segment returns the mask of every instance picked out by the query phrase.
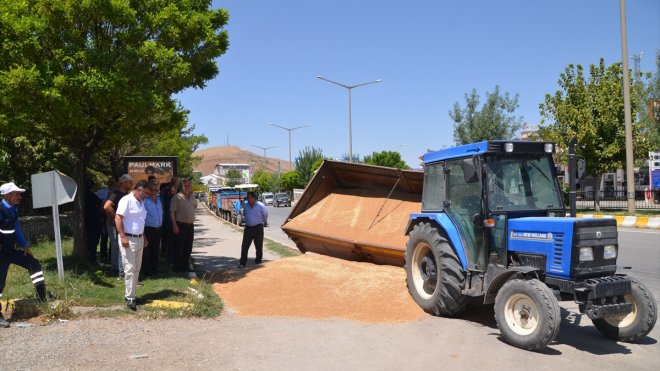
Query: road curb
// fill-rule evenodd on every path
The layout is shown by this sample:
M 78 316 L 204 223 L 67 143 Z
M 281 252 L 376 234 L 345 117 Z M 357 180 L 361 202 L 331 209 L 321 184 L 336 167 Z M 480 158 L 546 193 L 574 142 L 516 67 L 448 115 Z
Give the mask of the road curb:
M 617 215 L 595 214 L 577 214 L 576 216 L 579 218 L 614 218 L 617 222 L 617 226 L 631 228 L 647 229 L 651 229 L 660 230 L 660 217 L 636 216 L 623 216 Z

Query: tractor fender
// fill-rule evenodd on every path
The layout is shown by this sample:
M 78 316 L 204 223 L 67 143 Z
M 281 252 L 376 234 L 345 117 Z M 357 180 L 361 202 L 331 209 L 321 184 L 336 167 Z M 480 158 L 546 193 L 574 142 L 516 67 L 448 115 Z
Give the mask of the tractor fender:
M 484 304 L 494 303 L 498 290 L 509 280 L 515 277 L 528 276 L 536 278 L 539 278 L 538 269 L 527 266 L 515 266 L 506 268 L 502 267 L 497 267 L 491 264 L 487 270 L 485 283 L 486 289 L 484 295 Z
M 440 230 L 441 234 L 448 238 L 456 253 L 461 263 L 463 270 L 467 272 L 468 270 L 468 262 L 460 235 L 457 228 L 445 213 L 422 213 L 418 214 L 411 214 L 405 230 L 405 235 L 408 235 L 415 225 L 424 222 L 429 222 Z

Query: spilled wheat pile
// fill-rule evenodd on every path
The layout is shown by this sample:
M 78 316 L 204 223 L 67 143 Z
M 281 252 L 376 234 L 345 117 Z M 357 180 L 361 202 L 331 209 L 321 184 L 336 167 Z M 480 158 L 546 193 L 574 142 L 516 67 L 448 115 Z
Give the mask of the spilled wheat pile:
M 313 254 L 306 254 L 291 258 L 281 259 L 263 264 L 253 269 L 226 272 L 215 277 L 215 291 L 220 295 L 227 305 L 243 316 L 287 316 L 311 318 L 340 318 L 377 323 L 410 321 L 424 316 L 424 312 L 416 305 L 408 293 L 405 281 L 405 271 L 399 267 L 374 265 L 369 263 L 354 262 Z

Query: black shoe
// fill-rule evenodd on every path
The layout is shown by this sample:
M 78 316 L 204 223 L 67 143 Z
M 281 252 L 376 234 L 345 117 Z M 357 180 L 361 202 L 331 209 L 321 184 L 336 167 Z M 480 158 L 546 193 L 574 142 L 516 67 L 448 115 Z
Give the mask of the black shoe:
M 1 316 L 0 317 L 0 327 L 3 328 L 8 328 L 10 327 L 10 323 L 7 321 Z
M 245 264 L 239 264 L 239 268 L 245 268 Z
M 137 310 L 137 307 L 135 299 L 127 299 L 127 307 L 132 310 L 135 311 Z

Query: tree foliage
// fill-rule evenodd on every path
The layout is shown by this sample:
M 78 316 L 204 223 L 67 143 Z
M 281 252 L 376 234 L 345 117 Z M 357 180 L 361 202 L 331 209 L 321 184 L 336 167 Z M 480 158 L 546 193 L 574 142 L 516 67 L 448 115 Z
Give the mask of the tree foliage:
M 582 66 L 569 65 L 561 75 L 557 84 L 561 87 L 553 95 L 547 94 L 544 102 L 540 104 L 541 124 L 539 134 L 542 139 L 556 142 L 560 148 L 568 149 L 568 142 L 573 136 L 577 137 L 576 155 L 586 160 L 586 174 L 596 176 L 613 169 L 625 167 L 625 131 L 623 89 L 623 79 L 621 63 L 615 63 L 606 68 L 603 58 L 598 65 L 590 65 L 587 77 Z M 645 156 L 646 144 L 641 135 L 639 125 L 633 125 L 633 141 L 635 157 Z M 559 152 L 557 156 L 560 163 L 567 164 L 567 150 Z M 637 115 L 638 105 L 635 99 L 631 105 L 633 120 Z M 631 91 L 635 92 L 633 79 L 631 79 Z
M 265 170 L 261 169 L 257 169 L 253 174 L 251 178 L 251 183 L 257 184 L 259 187 L 259 191 L 264 192 L 275 191 L 275 176 L 271 173 Z
M 285 173 L 281 175 L 280 180 L 280 188 L 285 190 L 289 192 L 296 188 L 304 188 L 306 183 L 301 181 L 300 174 L 296 171 L 291 171 Z
M 319 159 L 324 159 L 322 151 L 323 150 L 313 147 L 306 146 L 299 154 L 294 161 L 296 169 L 300 177 L 300 181 L 305 185 L 308 183 L 312 176 L 313 172 L 313 166 L 315 162 Z
M 640 88 L 640 119 L 641 131 L 647 139 L 649 151 L 660 151 L 660 50 L 655 55 L 655 64 L 656 68 L 649 81 L 648 85 L 642 85 Z
M 457 145 L 466 144 L 487 140 L 506 139 L 512 138 L 517 130 L 521 127 L 522 117 L 517 117 L 513 115 L 514 111 L 519 107 L 517 93 L 512 99 L 507 91 L 504 95 L 500 95 L 500 89 L 497 85 L 493 93 L 486 92 L 486 101 L 480 110 L 478 110 L 480 97 L 474 88 L 471 93 L 465 95 L 466 106 L 462 109 L 458 101 L 454 105 L 453 110 L 449 112 L 449 115 L 454 122 L 454 140 Z
M 402 169 L 410 169 L 410 167 L 402 160 L 399 152 L 395 151 L 383 151 L 379 152 L 375 152 L 371 155 L 364 156 L 364 163 L 374 165 L 390 167 Z
M 232 170 L 228 170 L 225 174 L 226 185 L 230 187 L 232 187 L 239 184 L 243 184 L 244 182 L 243 174 L 238 170 L 234 169 L 230 169 Z
M 206 82 L 218 73 L 216 58 L 224 53 L 228 45 L 227 33 L 222 30 L 228 19 L 227 11 L 210 9 L 211 1 L 169 0 L 115 1 L 34 0 L 0 2 L 0 33 L 3 37 L 3 46 L 0 50 L 0 132 L 27 136 L 33 144 L 49 137 L 68 152 L 80 196 L 85 194 L 88 166 L 97 150 L 111 150 L 146 134 L 167 132 L 181 127 L 183 113 L 172 96 L 187 88 L 203 88 Z M 74 256 L 82 258 L 86 256 L 83 213 L 85 197 L 78 197 L 75 206 Z
M 311 171 L 313 174 L 322 164 L 326 159 L 324 158 L 319 158 L 312 164 Z

